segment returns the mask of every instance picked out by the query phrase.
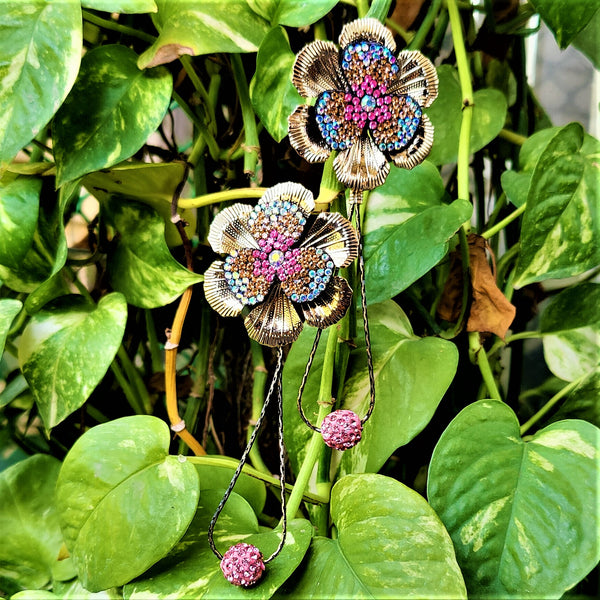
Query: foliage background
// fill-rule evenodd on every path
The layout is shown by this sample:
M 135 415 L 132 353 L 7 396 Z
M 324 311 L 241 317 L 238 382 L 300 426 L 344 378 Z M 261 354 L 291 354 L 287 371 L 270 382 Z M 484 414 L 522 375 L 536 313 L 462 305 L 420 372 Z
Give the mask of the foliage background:
M 538 14 L 563 48 L 572 44 L 597 67 L 600 11 L 594 0 L 438 1 L 242 0 L 3 0 L 0 4 L 0 388 L 0 595 L 17 598 L 255 597 L 595 597 L 598 592 L 598 331 L 599 327 L 598 142 L 577 123 L 554 127 L 526 81 L 524 43 Z M 377 407 L 359 446 L 343 455 L 329 452 L 296 416 L 295 395 L 315 332 L 307 328 L 288 353 L 284 373 L 284 414 L 290 473 L 290 538 L 260 586 L 248 591 L 228 586 L 206 541 L 207 525 L 261 408 L 273 355 L 248 341 L 240 319 L 218 319 L 204 303 L 201 275 L 214 258 L 205 238 L 210 220 L 229 202 L 259 198 L 266 187 L 291 179 L 313 190 L 319 207 L 346 212 L 344 198 L 329 165 L 308 165 L 288 146 L 287 117 L 301 100 L 289 81 L 295 52 L 314 38 L 336 40 L 344 23 L 367 14 L 386 20 L 401 47 L 420 49 L 435 61 L 440 81 L 439 98 L 427 112 L 436 129 L 429 159 L 409 172 L 393 168 L 385 184 L 370 194 L 363 213 L 368 294 L 378 393 Z M 219 522 L 218 547 L 246 538 L 267 553 L 277 545 L 276 439 L 268 426 Z M 323 338 L 305 394 L 307 413 L 323 418 L 330 398 L 362 414 L 367 401 L 367 377 L 359 317 L 354 310 Z M 180 296 L 195 285 L 176 354 L 176 408 L 204 449 L 195 456 L 168 429 L 174 402 L 165 398 L 165 329 L 173 327 Z M 531 382 L 523 346 L 528 339 L 541 339 L 545 365 L 539 381 Z M 188 257 L 170 215 L 175 199 L 193 250 Z M 167 363 L 166 387 L 174 382 Z

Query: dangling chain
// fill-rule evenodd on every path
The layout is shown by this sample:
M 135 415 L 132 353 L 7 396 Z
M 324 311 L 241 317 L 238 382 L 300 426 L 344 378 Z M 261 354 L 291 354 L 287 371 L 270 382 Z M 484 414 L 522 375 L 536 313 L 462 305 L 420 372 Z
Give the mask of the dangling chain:
M 286 500 L 285 491 L 285 450 L 283 438 L 283 422 L 282 389 L 281 379 L 283 364 L 283 350 L 280 346 L 277 350 L 277 362 L 271 383 L 260 414 L 233 477 L 211 520 L 208 530 L 208 539 L 211 550 L 220 561 L 224 558 L 214 543 L 214 530 L 217 520 L 232 492 L 246 462 L 249 454 L 266 414 L 269 403 L 273 396 L 277 395 L 277 413 L 278 423 L 281 501 L 282 507 L 282 536 L 278 546 L 271 556 L 264 560 L 265 565 L 275 558 L 281 551 L 285 543 L 287 532 Z

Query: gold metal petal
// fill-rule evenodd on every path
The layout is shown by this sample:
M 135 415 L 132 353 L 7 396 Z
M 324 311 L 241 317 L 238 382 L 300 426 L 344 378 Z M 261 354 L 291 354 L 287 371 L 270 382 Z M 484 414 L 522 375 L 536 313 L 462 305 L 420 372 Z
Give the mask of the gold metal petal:
M 363 18 L 351 22 L 343 27 L 339 39 L 339 43 L 342 48 L 355 41 L 363 40 L 379 42 L 393 52 L 397 49 L 392 33 L 376 19 L 372 18 Z
M 331 150 L 324 142 L 319 142 L 312 139 L 309 134 L 308 130 L 311 107 L 307 105 L 299 105 L 288 119 L 288 132 L 291 145 L 302 158 L 311 163 L 323 162 L 329 157 Z
M 333 276 L 328 285 L 314 301 L 302 303 L 301 305 L 305 319 L 306 324 L 316 327 L 323 328 L 327 327 L 336 323 L 343 317 L 351 303 L 352 294 L 352 290 L 346 280 L 337 276 Z
M 295 341 L 300 334 L 303 324 L 297 311 L 292 302 L 283 292 L 279 285 L 274 285 L 269 295 L 264 302 L 252 309 L 244 320 L 249 336 L 260 344 L 272 347 L 279 347 Z
M 275 200 L 289 201 L 297 205 L 301 210 L 306 218 L 311 213 L 315 206 L 313 193 L 300 184 L 292 182 L 283 182 L 276 185 L 268 189 L 262 197 L 259 202 L 264 203 L 269 203 Z
M 347 267 L 358 255 L 358 239 L 357 234 L 352 224 L 348 220 L 338 213 L 319 213 L 306 238 L 302 241 L 301 246 L 306 247 L 319 248 L 325 250 L 333 262 L 337 267 Z
M 434 140 L 434 128 L 431 122 L 427 116 L 423 114 L 417 132 L 410 145 L 400 153 L 391 155 L 395 165 L 400 168 L 411 169 L 422 162 L 426 158 L 430 151 Z
M 346 86 L 339 65 L 339 50 L 333 42 L 319 40 L 308 44 L 297 54 L 293 68 L 292 82 L 301 96 L 306 98 L 315 97 L 325 91 L 344 90 Z
M 354 142 L 350 148 L 339 153 L 334 162 L 334 170 L 339 181 L 354 190 L 371 190 L 383 184 L 389 172 L 390 168 L 385 156 L 377 147 L 367 134 L 363 134 Z
M 250 248 L 259 249 L 257 242 L 249 231 L 246 224 L 249 213 L 253 210 L 252 206 L 239 203 L 226 208 L 218 213 L 211 224 L 207 238 L 214 251 L 218 253 L 230 253 L 234 250 L 245 248 Z
M 392 83 L 388 89 L 388 93 L 403 94 L 408 95 L 418 102 L 422 108 L 426 108 L 430 106 L 437 97 L 439 84 L 437 72 L 432 62 L 419 51 L 403 51 L 398 55 L 397 62 L 399 70 Z
M 238 316 L 242 310 L 243 306 L 241 302 L 236 298 L 226 281 L 223 268 L 224 261 L 214 261 L 205 273 L 203 286 L 206 299 L 212 308 L 221 315 L 225 317 Z

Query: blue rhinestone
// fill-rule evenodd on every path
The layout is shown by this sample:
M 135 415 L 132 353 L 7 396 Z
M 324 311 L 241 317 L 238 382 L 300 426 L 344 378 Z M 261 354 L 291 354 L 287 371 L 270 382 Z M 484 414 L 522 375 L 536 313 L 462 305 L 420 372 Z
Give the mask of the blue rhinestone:
M 328 261 L 326 264 L 326 265 L 329 269 L 333 268 L 334 264 L 332 261 Z
M 309 288 L 311 289 L 315 289 L 316 287 L 316 283 L 312 281 L 309 284 Z
M 300 298 L 300 302 L 305 302 L 307 298 L 306 294 L 301 294 L 299 300 Z
M 298 301 L 298 294 L 294 293 L 292 293 L 290 297 L 292 301 Z
M 328 260 L 329 257 L 327 253 L 323 252 L 322 258 L 324 259 L 322 260 Z
M 314 270 L 310 270 L 308 274 L 311 279 L 315 277 L 316 273 Z
M 332 269 L 331 268 L 327 268 L 326 270 L 325 268 L 325 274 L 327 277 L 331 276 L 332 272 Z
M 380 143 L 379 145 L 379 149 L 383 151 L 386 149 L 386 144 L 384 143 Z M 397 134 L 400 135 L 400 133 Z
M 322 278 L 318 276 L 314 278 L 314 280 L 316 283 L 320 283 L 322 282 Z
M 397 150 L 401 149 L 402 146 L 400 142 L 396 141 L 395 143 L 394 141 L 394 149 Z
M 394 74 L 398 72 L 399 68 L 397 64 L 392 64 L 391 69 L 392 73 L 394 73 Z
M 331 145 L 331 146 L 333 150 L 337 150 L 339 146 L 337 142 L 333 142 Z
M 323 250 L 319 248 L 318 247 L 315 251 L 317 255 L 321 255 L 323 252 Z
M 310 301 L 312 301 L 314 299 L 315 295 L 313 293 L 309 293 L 307 296 L 307 300 Z
M 344 150 L 346 148 L 346 144 L 344 142 L 340 142 L 339 144 L 339 148 L 340 150 Z
M 419 119 L 417 118 L 413 118 L 412 123 L 414 125 L 418 125 L 419 123 Z
M 363 42 L 361 46 L 362 51 L 365 52 L 369 49 L 369 45 L 365 42 Z
M 389 150 L 393 150 L 394 149 L 394 145 L 393 143 L 389 143 L 387 146 L 388 151 Z
M 326 286 L 325 283 L 320 283 L 318 286 L 318 290 L 320 291 L 324 290 Z
M 329 92 L 324 92 L 321 98 L 326 100 L 331 98 L 331 96 Z
M 252 305 L 256 303 L 256 299 L 255 297 L 251 297 L 248 299 L 248 303 Z
M 344 69 L 348 69 L 349 65 L 350 64 L 346 61 L 343 61 L 342 64 L 342 68 Z
M 324 269 L 320 268 L 317 270 L 317 274 L 318 276 L 322 276 L 324 273 Z

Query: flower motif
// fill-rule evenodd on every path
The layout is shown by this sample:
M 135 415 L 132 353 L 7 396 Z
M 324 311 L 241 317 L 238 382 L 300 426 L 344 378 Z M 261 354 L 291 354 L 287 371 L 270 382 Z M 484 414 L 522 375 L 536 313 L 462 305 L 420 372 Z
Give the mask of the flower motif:
M 211 225 L 208 240 L 215 252 L 226 254 L 225 260 L 214 261 L 205 274 L 204 288 L 207 301 L 221 316 L 238 316 L 246 306 L 249 310 L 244 322 L 251 338 L 266 346 L 281 346 L 296 340 L 305 322 L 312 326 L 323 328 L 336 323 L 345 313 L 350 303 L 352 292 L 346 280 L 334 274 L 335 268 L 348 266 L 356 257 L 358 252 L 357 234 L 349 221 L 337 213 L 319 213 L 306 234 L 304 229 L 315 203 L 310 191 L 298 184 L 288 182 L 276 185 L 266 192 L 255 207 L 239 204 L 226 208 L 218 214 Z
M 343 27 L 339 40 L 341 50 L 332 42 L 316 41 L 304 46 L 295 59 L 292 82 L 304 98 L 316 98 L 315 106 L 299 105 L 289 119 L 289 134 L 292 147 L 309 162 L 323 162 L 333 150 L 339 152 L 334 162 L 334 169 L 340 182 L 357 191 L 376 188 L 384 182 L 390 169 L 388 161 L 393 161 L 396 166 L 410 169 L 422 162 L 429 152 L 433 142 L 433 125 L 423 112 L 437 97 L 438 82 L 437 73 L 431 61 L 418 51 L 403 51 L 396 57 L 394 53 L 396 46 L 391 33 L 375 19 L 367 18 L 354 21 Z

